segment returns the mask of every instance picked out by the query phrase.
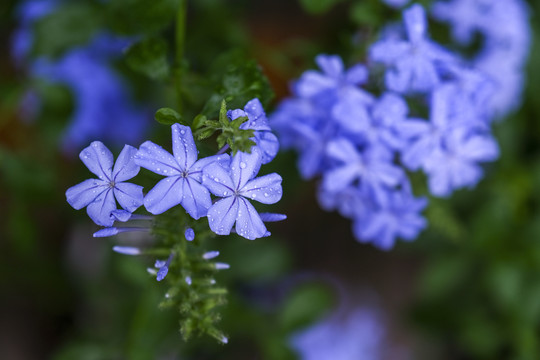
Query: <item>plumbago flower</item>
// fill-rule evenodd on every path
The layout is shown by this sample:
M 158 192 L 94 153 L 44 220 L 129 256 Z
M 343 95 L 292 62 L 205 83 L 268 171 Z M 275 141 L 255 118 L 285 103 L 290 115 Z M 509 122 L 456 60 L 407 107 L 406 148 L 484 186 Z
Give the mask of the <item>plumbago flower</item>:
M 125 182 L 138 174 L 140 167 L 133 162 L 137 149 L 126 144 L 115 163 L 111 152 L 100 141 L 95 141 L 80 153 L 80 158 L 91 172 L 97 175 L 99 179 L 89 179 L 68 189 L 66 193 L 67 202 L 77 210 L 87 207 L 87 212 L 89 216 L 97 225 L 110 226 L 115 222 L 111 214 L 117 207 L 115 199 L 126 210 L 131 213 L 143 204 L 142 186 Z
M 490 127 L 497 108 L 492 106 L 493 96 L 502 90 L 497 82 L 457 54 L 450 52 L 428 38 L 425 10 L 419 5 L 414 5 L 403 11 L 404 26 L 402 30 L 386 31 L 378 42 L 374 43 L 369 50 L 371 69 L 375 77 L 382 65 L 385 81 L 378 97 L 361 88 L 370 76 L 367 72 L 350 80 L 341 60 L 335 56 L 319 55 L 316 61 L 323 72 L 307 71 L 292 87 L 293 97 L 284 100 L 271 117 L 271 124 L 278 133 L 285 147 L 294 149 L 299 153 L 298 168 L 303 178 L 310 179 L 320 175 L 321 181 L 318 191 L 318 201 L 325 210 L 336 210 L 353 221 L 353 233 L 359 242 L 369 242 L 382 249 L 390 249 L 398 237 L 408 241 L 415 239 L 428 223 L 419 215 L 428 203 L 424 198 L 415 198 L 405 170 L 422 170 L 427 175 L 429 190 L 434 196 L 449 196 L 456 189 L 475 186 L 483 175 L 482 163 L 496 160 L 499 154 L 497 143 L 490 133 Z M 352 67 L 354 74 L 361 74 L 362 65 L 357 64 Z M 410 115 L 408 101 L 414 101 L 413 111 Z M 422 112 L 430 114 L 428 121 L 418 114 Z
M 254 178 L 258 172 L 262 161 L 259 151 L 252 148 L 252 154 L 239 152 L 234 156 L 229 167 L 225 168 L 217 163 L 211 164 L 204 169 L 203 184 L 215 195 L 223 198 L 215 203 L 208 211 L 208 219 L 211 230 L 220 235 L 226 235 L 230 234 L 232 227 L 236 223 L 235 229 L 237 234 L 251 240 L 269 235 L 261 217 L 251 204 L 249 199 L 266 204 L 273 204 L 279 201 L 282 195 L 281 176 L 275 173 L 256 178 Z
M 144 201 L 145 208 L 153 214 L 160 214 L 179 204 L 195 219 L 206 216 L 207 210 L 212 205 L 210 194 L 207 188 L 201 184 L 202 178 L 202 168 L 216 161 L 229 162 L 229 156 L 226 154 L 204 158 L 197 161 L 198 154 L 190 127 L 177 124 L 171 126 L 172 132 L 173 155 L 151 141 L 144 142 L 135 156 L 135 163 L 140 166 L 160 175 L 166 176 L 145 196 Z

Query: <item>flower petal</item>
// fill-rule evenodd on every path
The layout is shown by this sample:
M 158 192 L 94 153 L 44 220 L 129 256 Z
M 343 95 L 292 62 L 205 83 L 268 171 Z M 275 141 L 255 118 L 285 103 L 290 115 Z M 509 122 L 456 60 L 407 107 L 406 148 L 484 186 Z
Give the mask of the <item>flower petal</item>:
M 241 190 L 240 194 L 245 197 L 265 204 L 273 204 L 279 201 L 282 196 L 282 188 L 281 184 L 282 180 L 281 176 L 275 173 L 272 173 L 249 181 Z
M 192 132 L 190 127 L 178 124 L 174 124 L 171 126 L 172 132 L 173 154 L 178 164 L 180 164 L 181 168 L 185 170 L 189 169 L 192 165 L 196 162 L 198 155 L 195 143 L 193 137 Z
M 79 156 L 82 161 L 87 167 L 90 171 L 96 175 L 102 180 L 111 180 L 112 176 L 112 171 L 114 160 L 113 154 L 109 150 L 104 144 L 98 141 L 93 141 L 90 146 L 86 148 L 81 152 Z
M 251 240 L 262 237 L 266 234 L 267 230 L 257 211 L 256 210 L 247 199 L 239 198 L 239 202 L 238 213 L 236 221 L 236 225 L 235 229 L 238 235 Z
M 92 202 L 104 191 L 108 188 L 108 183 L 104 181 L 96 179 L 89 179 L 69 188 L 66 192 L 66 200 L 71 206 L 77 210 L 79 210 L 85 207 Z
M 117 183 L 114 188 L 114 194 L 119 204 L 126 210 L 130 212 L 134 212 L 135 210 L 143 204 L 143 187 L 135 184 L 129 183 Z
M 169 176 L 180 175 L 183 170 L 172 155 L 161 147 L 150 141 L 147 141 L 140 146 L 139 150 L 135 155 L 135 163 L 140 166 L 160 175 Z
M 322 185 L 323 189 L 329 192 L 334 193 L 343 190 L 352 184 L 355 179 L 360 177 L 361 174 L 357 166 L 353 165 L 345 165 L 327 171 L 323 176 L 323 180 Z
M 213 163 L 216 163 L 222 167 L 228 169 L 230 164 L 230 156 L 227 154 L 221 154 L 219 155 L 209 156 L 198 160 L 189 170 L 189 177 L 193 178 L 199 182 L 202 182 L 203 169 L 207 166 Z
M 279 142 L 276 136 L 272 132 L 268 131 L 260 131 L 255 133 L 255 141 L 260 151 L 262 156 L 261 160 L 262 164 L 266 164 L 270 162 L 274 159 L 277 154 L 279 150 Z
M 237 197 L 234 196 L 230 196 L 219 201 L 209 208 L 207 215 L 210 229 L 215 233 L 221 235 L 229 235 L 232 228 L 236 220 L 238 214 L 238 210 L 239 204 Z
M 89 204 L 87 208 L 87 212 L 90 218 L 98 225 L 105 226 L 109 226 L 113 225 L 114 221 L 114 217 L 111 217 L 111 212 L 117 209 L 112 189 L 107 189 L 98 196 L 95 201 Z
M 173 207 L 181 203 L 183 194 L 183 182 L 186 180 L 180 176 L 171 176 L 163 179 L 156 184 L 153 189 L 148 192 L 144 199 L 144 206 L 149 212 L 155 215 L 160 214 Z
M 193 179 L 187 178 L 183 183 L 183 199 L 181 204 L 188 213 L 190 215 L 196 220 L 201 217 L 206 216 L 208 208 L 212 205 L 210 194 L 207 188 L 202 185 Z
M 138 150 L 130 145 L 125 145 L 123 149 L 117 158 L 112 174 L 114 182 L 122 182 L 130 179 L 137 175 L 141 167 L 135 163 L 134 158 Z
M 227 197 L 233 195 L 234 191 L 234 185 L 230 175 L 224 168 L 217 163 L 212 163 L 204 168 L 203 171 L 202 184 L 207 187 L 210 192 L 217 196 L 222 197 Z
M 240 190 L 245 186 L 248 181 L 254 177 L 260 168 L 261 164 L 261 158 L 260 153 L 255 147 L 251 154 L 244 153 L 239 151 L 233 158 L 230 168 L 233 182 L 236 190 Z

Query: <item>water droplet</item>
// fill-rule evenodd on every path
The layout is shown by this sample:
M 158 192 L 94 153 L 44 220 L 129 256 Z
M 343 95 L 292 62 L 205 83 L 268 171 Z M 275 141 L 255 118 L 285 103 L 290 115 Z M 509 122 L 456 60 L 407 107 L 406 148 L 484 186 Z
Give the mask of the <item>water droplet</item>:
M 185 134 L 185 130 L 182 129 L 180 132 L 183 136 Z
M 245 162 L 240 162 L 239 166 L 240 166 L 241 169 L 247 168 L 245 167 L 247 166 Z
M 269 195 L 266 191 L 264 194 L 265 197 L 268 197 Z

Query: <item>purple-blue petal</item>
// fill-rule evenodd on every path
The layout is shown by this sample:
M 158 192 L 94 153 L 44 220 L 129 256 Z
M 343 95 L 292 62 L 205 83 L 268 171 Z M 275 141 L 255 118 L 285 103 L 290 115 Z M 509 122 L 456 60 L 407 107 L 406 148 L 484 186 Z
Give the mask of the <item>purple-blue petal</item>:
M 241 190 L 240 194 L 245 197 L 265 204 L 273 204 L 279 201 L 282 196 L 282 188 L 281 184 L 282 180 L 281 176 L 275 173 L 273 173 L 260 177 L 256 178 L 248 182 Z
M 207 215 L 210 229 L 215 233 L 219 235 L 229 235 L 232 228 L 237 218 L 239 205 L 238 199 L 234 196 L 230 196 L 218 201 L 209 208 Z
M 259 151 L 254 148 L 251 154 L 245 153 L 240 151 L 233 157 L 230 168 L 232 180 L 234 185 L 234 189 L 239 190 L 243 188 L 248 181 L 254 177 L 260 168 L 261 164 L 261 156 Z
M 135 156 L 135 163 L 140 166 L 158 174 L 168 176 L 180 175 L 184 169 L 177 163 L 174 157 L 160 146 L 150 141 L 147 141 L 141 145 Z
M 180 176 L 173 176 L 171 177 L 167 177 L 158 182 L 148 193 L 144 198 L 144 206 L 149 212 L 155 215 L 160 214 L 173 207 L 181 203 L 183 196 L 183 183 L 186 179 Z
M 267 231 L 265 226 L 258 213 L 254 207 L 250 203 L 247 199 L 239 198 L 238 214 L 237 216 L 235 229 L 237 234 L 241 236 L 250 240 L 253 240 L 257 238 L 264 237 Z
M 181 204 L 188 213 L 192 217 L 197 220 L 201 217 L 206 216 L 208 208 L 212 205 L 210 194 L 207 188 L 196 181 L 187 177 L 183 184 L 183 198 Z
M 130 179 L 137 175 L 141 167 L 135 163 L 134 158 L 138 150 L 131 146 L 125 145 L 123 149 L 119 155 L 114 166 L 112 174 L 114 182 L 122 182 Z
M 95 179 L 89 179 L 69 188 L 66 192 L 66 200 L 71 206 L 77 210 L 79 210 L 85 207 L 92 202 L 103 192 L 108 189 L 108 184 L 106 181 Z
M 114 188 L 114 194 L 117 200 L 121 207 L 130 212 L 133 212 L 143 204 L 143 187 L 135 184 L 123 182 L 124 183 L 117 183 Z
M 99 194 L 98 198 L 87 206 L 87 212 L 90 218 L 98 225 L 105 226 L 110 226 L 114 224 L 114 220 L 111 216 L 111 212 L 117 209 L 116 204 L 113 193 L 112 188 L 111 188 Z
M 112 170 L 114 162 L 114 158 L 113 155 L 106 146 L 102 143 L 98 141 L 93 141 L 91 145 L 84 149 L 80 154 L 80 158 L 90 171 L 96 175 L 102 180 L 112 180 Z
M 173 124 L 171 127 L 172 133 L 173 153 L 177 163 L 180 165 L 180 168 L 185 170 L 188 169 L 196 162 L 198 155 L 192 132 L 190 127 L 178 124 Z
M 220 197 L 225 197 L 233 195 L 235 190 L 235 186 L 229 172 L 217 163 L 212 163 L 204 168 L 203 171 L 202 184 L 213 194 Z

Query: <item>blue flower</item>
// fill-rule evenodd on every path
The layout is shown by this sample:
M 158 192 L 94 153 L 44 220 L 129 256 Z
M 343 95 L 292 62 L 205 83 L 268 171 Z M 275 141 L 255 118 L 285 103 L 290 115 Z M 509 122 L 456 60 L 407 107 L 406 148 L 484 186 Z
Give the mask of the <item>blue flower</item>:
M 143 204 L 143 194 L 141 186 L 125 182 L 137 175 L 140 169 L 133 160 L 137 149 L 128 145 L 124 147 L 113 167 L 113 155 L 101 142 L 95 141 L 80 153 L 80 158 L 92 173 L 96 174 L 99 179 L 89 179 L 66 190 L 66 197 L 69 204 L 77 210 L 87 207 L 87 213 L 96 224 L 104 226 L 111 226 L 115 219 L 110 213 L 117 209 L 115 198 L 124 210 L 132 212 Z
M 374 146 L 370 147 L 364 151 L 360 151 L 353 143 L 345 138 L 337 138 L 328 144 L 327 151 L 328 158 L 334 160 L 337 164 L 326 171 L 323 175 L 322 187 L 329 192 L 336 192 L 341 191 L 350 186 L 356 181 L 362 187 L 376 195 L 380 192 L 399 184 L 404 175 L 402 169 L 392 164 L 392 154 L 385 149 L 379 146 Z
M 424 9 L 420 5 L 416 4 L 403 12 L 404 22 L 407 40 L 401 40 L 393 38 L 383 39 L 371 46 L 370 51 L 370 57 L 372 61 L 382 63 L 388 67 L 385 78 L 388 89 L 401 93 L 412 92 L 428 92 L 441 81 L 438 69 L 439 63 L 456 62 L 455 57 L 438 45 L 427 39 L 427 23 Z
M 292 347 L 298 354 L 300 360 L 326 360 L 330 359 L 343 360 L 377 360 L 382 358 L 383 351 L 388 345 L 383 343 L 384 337 L 384 327 L 380 314 L 372 308 L 357 308 L 357 309 L 334 313 L 324 318 L 314 325 L 293 335 L 290 340 Z
M 228 162 L 229 156 L 225 155 L 214 156 L 201 159 L 197 161 L 198 154 L 191 130 L 189 127 L 178 124 L 171 125 L 172 133 L 173 155 L 151 141 L 147 141 L 141 145 L 135 156 L 135 162 L 142 167 L 166 177 L 156 184 L 154 188 L 148 192 L 144 199 L 145 208 L 152 214 L 160 214 L 179 204 L 195 219 L 205 216 L 208 209 L 212 204 L 210 194 L 207 188 L 201 184 L 203 168 L 212 162 L 219 161 Z
M 408 186 L 404 186 L 404 189 L 400 190 L 390 191 L 381 193 L 386 197 L 377 203 L 373 202 L 368 210 L 362 213 L 354 219 L 353 227 L 353 231 L 358 241 L 364 243 L 370 243 L 383 250 L 388 250 L 393 247 L 397 237 L 410 241 L 414 240 L 423 229 L 427 226 L 427 222 L 420 214 L 427 204 L 427 199 L 413 197 Z
M 443 146 L 435 148 L 433 152 L 427 159 L 425 163 L 424 168 L 428 176 L 428 182 L 431 193 L 437 196 L 447 196 L 451 194 L 454 189 L 465 187 L 474 187 L 484 174 L 478 163 L 481 162 L 492 161 L 498 158 L 499 152 L 496 141 L 490 136 L 485 134 L 471 133 L 463 128 L 456 128 L 444 137 Z
M 230 167 L 226 168 L 216 163 L 209 165 L 203 169 L 203 184 L 215 195 L 223 198 L 212 205 L 207 213 L 210 229 L 217 234 L 222 235 L 230 234 L 232 227 L 236 223 L 235 229 L 237 234 L 251 240 L 267 235 L 267 230 L 261 218 L 249 200 L 254 200 L 266 204 L 273 204 L 279 201 L 282 195 L 281 183 L 282 179 L 278 174 L 274 173 L 260 177 L 253 178 L 258 173 L 261 163 L 261 156 L 258 151 L 254 151 L 250 154 L 239 152 L 233 157 Z
M 275 157 L 279 149 L 279 142 L 276 136 L 272 133 L 262 105 L 259 100 L 256 98 L 249 101 L 245 106 L 243 111 L 239 109 L 228 111 L 227 116 L 232 120 L 239 118 L 237 117 L 247 116 L 248 120 L 239 127 L 244 130 L 250 129 L 254 131 L 254 137 L 253 139 L 262 156 L 261 160 L 263 165 L 272 161 Z

